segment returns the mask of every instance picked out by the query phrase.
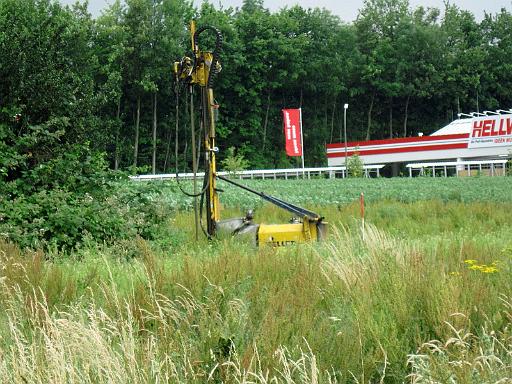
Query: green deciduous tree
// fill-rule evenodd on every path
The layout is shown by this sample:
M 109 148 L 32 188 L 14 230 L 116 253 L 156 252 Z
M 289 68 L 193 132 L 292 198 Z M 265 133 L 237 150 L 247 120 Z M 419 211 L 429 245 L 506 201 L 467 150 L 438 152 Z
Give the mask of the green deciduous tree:
M 482 22 L 483 44 L 487 52 L 481 79 L 482 90 L 487 102 L 486 106 L 488 109 L 495 108 L 504 108 L 512 106 L 512 96 L 510 91 L 512 88 L 512 64 L 510 59 L 512 52 L 512 14 L 504 8 L 496 15 L 487 14 Z
M 92 21 L 82 5 L 71 9 L 62 7 L 57 3 L 46 0 L 1 0 L 0 5 L 0 124 L 1 146 L 10 150 L 1 153 L 1 167 L 4 180 L 16 180 L 31 169 L 65 150 L 70 145 L 92 139 L 99 149 L 104 142 L 102 126 L 94 114 L 96 103 L 94 87 L 95 56 L 90 44 L 92 36 Z
M 404 84 L 399 81 L 398 65 L 401 61 L 401 37 L 411 29 L 411 21 L 408 0 L 366 0 L 355 23 L 358 37 L 358 45 L 363 57 L 363 64 L 361 70 L 361 77 L 366 84 L 367 92 L 371 94 L 370 104 L 368 108 L 368 119 L 366 135 L 367 140 L 371 134 L 371 125 L 372 113 L 376 97 L 381 97 L 388 106 L 389 118 L 388 123 L 389 137 L 393 137 L 393 115 L 394 99 L 404 94 Z
M 121 136 L 123 125 L 121 113 L 122 111 L 123 89 L 123 68 L 127 52 L 127 42 L 128 34 L 122 23 L 123 17 L 123 9 L 119 0 L 118 0 L 98 18 L 95 27 L 95 32 L 94 45 L 98 59 L 98 68 L 96 74 L 96 83 L 102 119 L 107 127 L 109 135 L 113 137 L 113 162 L 115 171 L 119 168 L 121 153 Z
M 462 112 L 462 109 L 475 111 L 478 107 L 481 87 L 481 80 L 487 53 L 483 45 L 480 27 L 471 13 L 460 9 L 456 5 L 447 4 L 441 28 L 444 35 L 444 55 L 442 63 L 444 67 L 443 74 L 443 86 L 439 91 L 443 92 L 444 100 L 449 105 L 455 106 L 458 113 Z

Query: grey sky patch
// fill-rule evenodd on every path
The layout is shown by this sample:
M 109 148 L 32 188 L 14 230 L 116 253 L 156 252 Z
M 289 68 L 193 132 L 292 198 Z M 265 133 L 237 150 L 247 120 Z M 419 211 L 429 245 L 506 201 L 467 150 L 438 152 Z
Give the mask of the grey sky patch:
M 344 1 L 342 0 L 304 0 L 298 1 L 294 0 L 276 1 L 270 1 L 266 0 L 264 5 L 273 11 L 275 11 L 286 6 L 291 6 L 298 4 L 305 8 L 312 8 L 317 7 L 326 8 L 346 22 L 351 22 L 357 17 L 358 11 L 363 6 L 363 0 Z M 456 0 L 450 2 L 461 8 L 472 12 L 478 20 L 482 19 L 485 11 L 489 13 L 495 13 L 499 12 L 501 8 L 512 9 L 512 1 L 496 0 Z M 444 7 L 444 0 L 410 0 L 411 7 L 414 8 L 421 5 L 425 7 L 436 7 L 442 10 Z M 112 3 L 112 0 L 89 0 L 89 10 L 95 16 L 99 15 L 102 9 Z M 212 0 L 212 3 L 217 6 L 220 4 L 225 8 L 232 7 L 241 7 L 243 0 Z M 77 0 L 59 0 L 64 4 L 73 4 Z M 195 0 L 196 5 L 201 1 Z

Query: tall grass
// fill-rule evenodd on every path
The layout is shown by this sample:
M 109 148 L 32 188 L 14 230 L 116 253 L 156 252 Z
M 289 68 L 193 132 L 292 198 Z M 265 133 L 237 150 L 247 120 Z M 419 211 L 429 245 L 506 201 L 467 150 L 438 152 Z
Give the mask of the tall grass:
M 416 353 L 410 355 L 408 361 L 412 371 L 409 377 L 413 383 L 453 382 L 464 383 L 512 383 L 512 330 L 510 326 L 512 319 L 512 304 L 509 297 L 502 296 L 503 309 L 499 315 L 506 320 L 507 325 L 495 331 L 493 319 L 480 328 L 478 336 L 469 331 L 470 325 L 467 318 L 462 314 L 453 314 L 452 317 L 462 317 L 462 327 L 458 329 L 448 321 L 444 322 L 451 331 L 451 336 L 443 340 L 434 340 L 423 343 L 418 349 Z
M 333 225 L 331 236 L 326 243 L 286 248 L 253 248 L 230 239 L 211 243 L 188 243 L 171 252 L 140 239 L 111 246 L 91 243 L 71 255 L 22 252 L 8 243 L 0 245 L 0 382 L 11 383 L 208 383 L 441 383 L 510 382 L 512 375 L 511 295 L 512 235 L 506 230 L 512 222 L 509 206 L 496 211 L 491 204 L 374 202 L 367 209 L 369 224 L 362 235 L 355 213 L 356 206 L 332 207 L 329 217 Z M 186 226 L 194 220 L 183 212 L 172 220 Z M 269 208 L 261 208 L 268 221 L 280 216 Z M 192 231 L 187 232 L 184 239 L 193 239 Z M 400 209 L 400 215 L 385 214 Z

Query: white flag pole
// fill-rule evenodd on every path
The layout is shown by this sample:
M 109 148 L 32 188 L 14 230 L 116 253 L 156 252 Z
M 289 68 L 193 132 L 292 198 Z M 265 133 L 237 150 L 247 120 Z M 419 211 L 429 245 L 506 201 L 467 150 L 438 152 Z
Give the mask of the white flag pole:
M 299 109 L 300 123 L 301 141 L 301 151 L 302 165 L 303 170 L 304 168 L 304 150 L 303 135 L 302 118 L 302 110 L 300 107 Z

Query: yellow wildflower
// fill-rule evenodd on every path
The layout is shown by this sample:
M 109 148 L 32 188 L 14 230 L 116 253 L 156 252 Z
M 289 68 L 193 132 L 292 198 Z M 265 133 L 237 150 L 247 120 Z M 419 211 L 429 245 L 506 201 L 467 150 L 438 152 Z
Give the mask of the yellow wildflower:
M 478 260 L 471 259 L 468 259 L 464 260 L 464 263 L 471 265 L 475 264 L 477 261 Z

